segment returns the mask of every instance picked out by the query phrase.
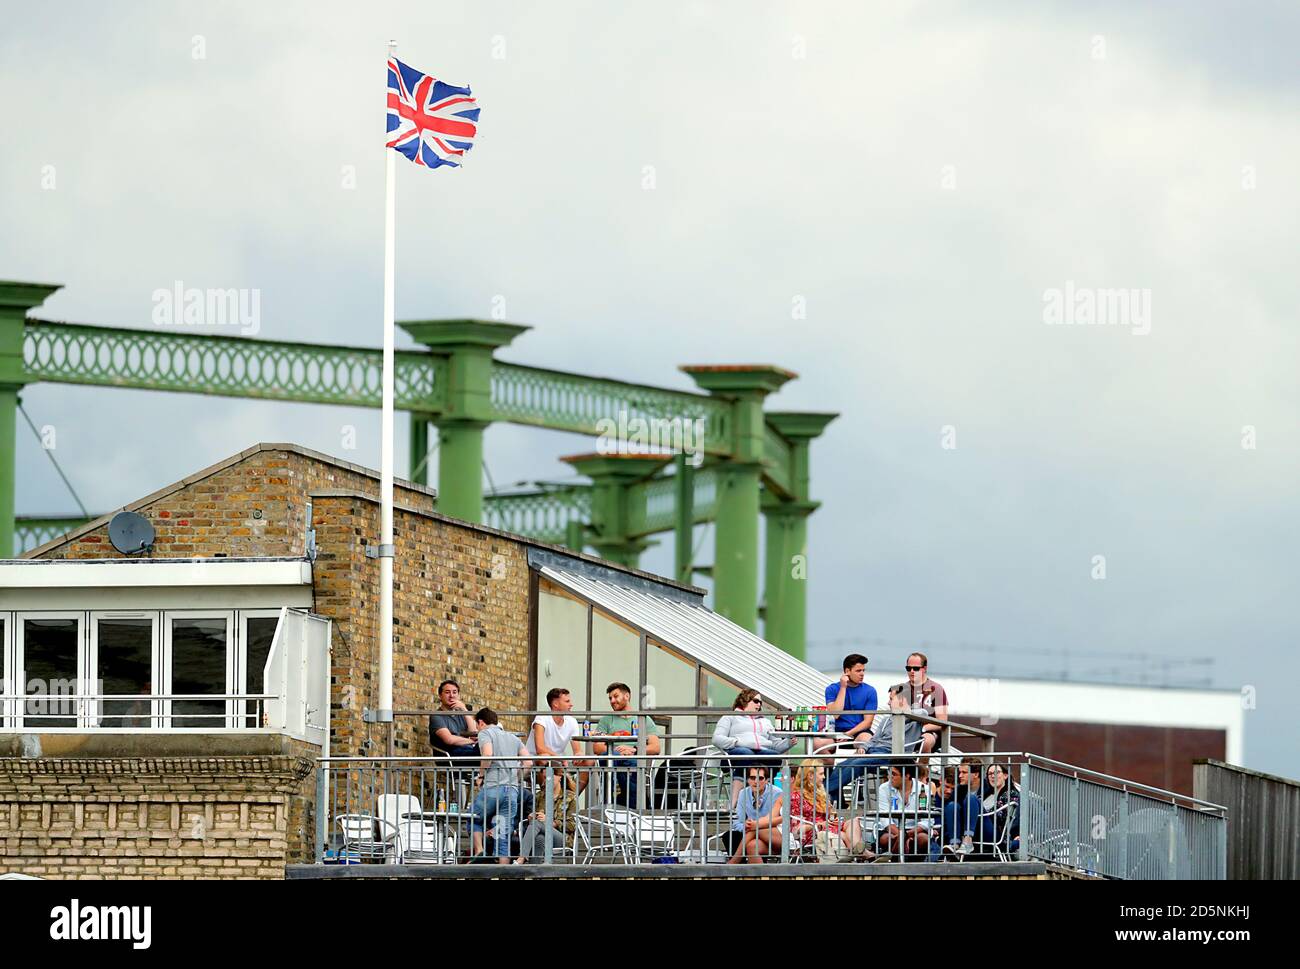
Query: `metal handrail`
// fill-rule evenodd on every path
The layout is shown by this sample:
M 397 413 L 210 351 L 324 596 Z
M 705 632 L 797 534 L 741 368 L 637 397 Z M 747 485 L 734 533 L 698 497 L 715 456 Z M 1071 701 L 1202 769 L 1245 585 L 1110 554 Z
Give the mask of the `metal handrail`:
M 1033 766 L 1052 765 L 1056 768 L 1064 768 L 1056 773 L 1067 773 L 1077 779 L 1101 779 L 1112 782 L 1122 791 L 1147 792 L 1161 795 L 1160 799 L 1175 804 L 1182 800 L 1227 816 L 1227 807 L 1193 797 L 1162 789 L 1058 761 L 1031 753 L 1021 755 Z

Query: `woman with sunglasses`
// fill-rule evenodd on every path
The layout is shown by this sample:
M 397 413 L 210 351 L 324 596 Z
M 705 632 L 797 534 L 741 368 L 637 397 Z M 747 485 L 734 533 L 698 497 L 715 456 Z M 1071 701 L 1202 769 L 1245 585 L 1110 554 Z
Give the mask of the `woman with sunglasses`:
M 748 768 L 762 764 L 768 767 L 769 775 L 774 777 L 780 769 L 779 762 L 773 758 L 786 752 L 794 743 L 794 739 L 774 737 L 775 726 L 770 719 L 762 715 L 762 698 L 758 691 L 746 688 L 737 695 L 731 714 L 723 716 L 717 724 L 712 739 L 713 745 L 727 754 L 733 778 L 730 805 L 734 808 Z

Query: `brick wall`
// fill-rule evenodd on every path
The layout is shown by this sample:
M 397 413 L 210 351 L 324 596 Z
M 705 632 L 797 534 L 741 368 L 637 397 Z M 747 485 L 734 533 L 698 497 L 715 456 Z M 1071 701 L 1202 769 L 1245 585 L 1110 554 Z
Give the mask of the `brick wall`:
M 525 545 L 489 531 L 398 508 L 395 513 L 394 634 L 394 710 L 426 710 L 437 706 L 436 687 L 443 678 L 457 679 L 470 703 L 504 709 L 526 709 L 532 706 L 529 628 L 529 580 Z M 331 752 L 336 755 L 383 754 L 384 733 L 361 720 L 363 707 L 376 708 L 378 565 L 364 554 L 365 541 L 378 534 L 380 508 L 375 501 L 351 495 L 316 494 L 312 500 L 319 553 L 313 569 L 317 612 L 334 620 Z M 421 757 L 430 753 L 426 718 L 398 718 L 393 752 Z M 375 743 L 368 752 L 361 749 L 367 736 Z
M 286 864 L 308 859 L 311 811 L 307 791 L 314 790 L 313 761 L 317 748 L 300 744 L 300 754 L 228 757 L 119 757 L 0 759 L 0 870 L 54 878 L 170 878 L 283 879 Z

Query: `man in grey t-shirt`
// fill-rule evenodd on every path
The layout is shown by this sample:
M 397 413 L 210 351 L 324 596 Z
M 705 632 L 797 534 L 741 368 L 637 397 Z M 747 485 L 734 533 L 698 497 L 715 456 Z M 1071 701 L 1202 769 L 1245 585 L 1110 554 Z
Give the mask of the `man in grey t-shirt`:
M 485 834 L 490 824 L 494 830 L 494 852 L 500 864 L 509 864 L 511 837 L 518 823 L 524 793 L 520 778 L 521 770 L 533 766 L 525 747 L 517 737 L 500 726 L 497 714 L 486 706 L 475 714 L 478 736 L 478 748 L 482 759 L 476 783 L 481 786 L 472 806 L 471 834 L 474 855 L 483 855 Z
M 884 756 L 892 753 L 893 715 L 884 715 L 876 718 L 877 728 L 875 734 L 864 734 L 856 745 L 866 756 L 856 756 L 841 763 L 828 772 L 826 780 L 827 795 L 833 799 L 837 798 L 842 788 L 868 771 L 890 765 L 891 761 Z M 903 737 L 903 750 L 907 753 L 916 753 L 922 742 L 922 723 L 909 718 L 904 720 Z M 906 713 L 909 709 L 903 685 L 896 685 L 889 689 L 889 709 L 891 713 Z

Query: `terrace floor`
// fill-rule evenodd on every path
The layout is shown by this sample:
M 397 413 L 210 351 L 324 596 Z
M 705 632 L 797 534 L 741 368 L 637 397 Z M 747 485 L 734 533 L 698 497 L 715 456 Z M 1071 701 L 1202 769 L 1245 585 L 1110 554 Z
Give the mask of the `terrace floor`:
M 505 865 L 489 864 L 444 866 L 372 864 L 342 865 L 287 865 L 286 880 L 495 879 L 540 878 L 563 879 L 628 879 L 683 878 L 687 880 L 753 878 L 806 879 L 961 879 L 1036 880 L 1066 878 L 1073 875 L 1041 861 L 1018 862 L 973 862 L 949 863 L 901 862 L 854 864 L 769 864 L 759 865 L 677 864 L 647 865 L 599 864 Z

